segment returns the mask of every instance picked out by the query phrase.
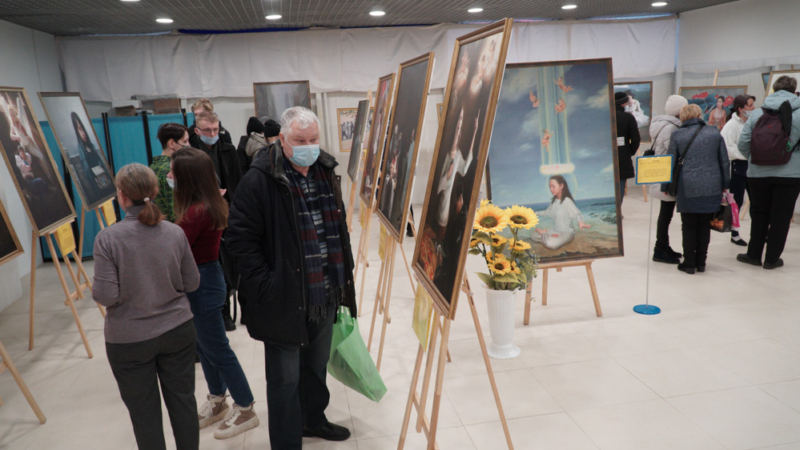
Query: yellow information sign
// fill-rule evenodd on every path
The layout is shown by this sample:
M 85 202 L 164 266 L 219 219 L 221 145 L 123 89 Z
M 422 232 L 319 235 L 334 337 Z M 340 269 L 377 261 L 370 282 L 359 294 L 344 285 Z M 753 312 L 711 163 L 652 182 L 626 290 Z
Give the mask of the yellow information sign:
M 672 169 L 673 155 L 666 155 L 664 156 L 644 156 L 636 158 L 637 167 L 636 170 L 636 185 L 647 184 L 660 184 L 672 182 Z
M 109 200 L 101 205 L 100 208 L 107 224 L 109 226 L 117 222 L 116 214 L 114 210 L 113 199 L 109 199 Z
M 430 333 L 430 327 L 433 301 L 421 283 L 418 283 L 415 298 L 415 303 L 412 322 L 412 327 L 423 349 L 426 349 Z
M 386 256 L 387 232 L 382 223 L 380 227 L 379 244 L 379 255 L 382 261 L 385 260 Z
M 72 228 L 71 223 L 66 223 L 56 229 L 55 235 L 57 243 L 61 252 L 62 256 L 66 257 L 70 253 L 76 250 L 76 245 Z

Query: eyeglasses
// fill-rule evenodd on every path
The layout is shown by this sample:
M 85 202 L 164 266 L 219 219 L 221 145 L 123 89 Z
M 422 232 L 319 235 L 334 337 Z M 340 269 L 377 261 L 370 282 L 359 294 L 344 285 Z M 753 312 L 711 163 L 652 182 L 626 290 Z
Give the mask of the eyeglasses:
M 220 129 L 218 128 L 208 128 L 204 129 L 202 128 L 198 128 L 200 131 L 206 134 L 208 134 L 215 135 L 219 133 Z

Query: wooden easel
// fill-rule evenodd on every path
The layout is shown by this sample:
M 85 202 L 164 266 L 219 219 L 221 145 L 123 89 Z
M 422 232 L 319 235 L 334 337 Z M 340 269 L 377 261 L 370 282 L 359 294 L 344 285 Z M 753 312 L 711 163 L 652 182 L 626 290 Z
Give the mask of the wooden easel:
M 42 425 L 46 422 L 46 418 L 42 411 L 33 397 L 31 393 L 2 343 L 0 341 L 0 374 L 8 369 L 11 373 L 18 386 Z M 2 398 L 0 398 L 0 406 L 3 406 Z
M 369 266 L 368 260 L 369 240 L 369 235 L 372 216 L 375 214 L 377 206 L 377 202 L 375 201 L 372 208 L 369 208 L 369 211 L 364 211 L 367 207 L 362 201 L 361 208 L 365 215 L 364 222 L 362 227 L 358 250 L 356 258 L 356 264 L 354 276 L 354 282 L 358 279 L 359 268 L 361 267 L 362 277 L 361 287 L 359 291 L 358 314 L 360 318 L 363 301 L 363 296 L 365 281 L 365 274 L 366 270 Z
M 94 357 L 74 303 L 75 300 L 84 298 L 83 290 L 87 288 L 91 289 L 92 285 L 84 268 L 76 248 L 66 254 L 62 253 L 62 257 L 72 280 L 76 288 L 74 292 L 70 291 L 54 246 L 56 228 L 39 235 L 35 230 L 33 233 L 31 251 L 31 274 L 30 299 L 29 350 L 33 350 L 34 344 L 35 291 L 36 269 L 36 248 L 39 237 L 45 238 L 60 281 L 66 297 L 65 303 L 71 310 L 89 358 Z M 83 275 L 86 283 L 80 283 L 69 260 L 69 253 L 75 259 L 78 273 Z M 105 309 L 98 304 L 101 313 L 105 318 Z
M 554 269 L 560 273 L 564 267 L 578 267 L 583 266 L 585 267 L 592 295 L 597 317 L 602 317 L 602 311 L 592 269 L 592 265 L 593 261 L 574 261 L 572 262 L 564 262 L 549 264 L 545 264 L 538 266 L 542 271 L 543 278 L 542 291 L 542 305 L 547 306 L 548 273 L 549 269 Z M 526 292 L 524 315 L 523 325 L 528 325 L 530 320 L 530 311 L 532 298 L 531 293 L 531 283 L 529 283 Z
M 82 208 L 81 212 L 80 233 L 79 241 L 78 246 L 78 255 L 82 262 L 82 254 L 84 246 L 84 232 L 86 225 L 85 219 L 85 215 L 87 211 L 86 208 Z M 97 220 L 101 230 L 112 224 L 106 222 L 104 225 L 104 215 L 101 211 L 102 204 L 92 210 L 96 213 Z M 82 273 L 78 273 L 78 281 L 80 282 Z M 104 310 L 103 310 L 101 305 L 101 311 L 103 311 L 103 315 L 105 316 Z M 109 200 L 113 203 L 114 198 Z M 84 280 L 88 283 L 88 279 Z M 83 290 L 81 287 L 81 293 Z
M 427 349 L 428 354 L 423 379 L 421 393 L 416 392 L 422 365 L 423 356 L 426 350 L 424 346 L 420 344 L 417 356 L 397 449 L 402 450 L 404 447 L 412 412 L 412 408 L 416 410 L 417 416 L 416 431 L 425 433 L 428 442 L 427 449 L 432 450 L 439 448 L 436 441 L 444 378 L 446 356 L 448 352 L 449 337 L 452 320 L 439 310 L 439 306 L 434 301 L 433 326 Z M 493 394 L 509 450 L 514 449 L 486 346 L 472 292 L 465 272 L 461 289 L 468 297 L 471 312 Z M 436 350 L 437 336 L 440 332 L 442 336 L 437 366 L 431 415 L 429 420 L 425 410 L 427 398 L 433 367 L 434 354 Z M 442 317 L 443 324 L 439 324 Z
M 350 193 L 348 201 L 347 220 L 348 232 L 352 232 L 352 220 L 355 203 L 357 188 L 358 174 L 363 172 L 363 168 L 366 160 L 364 153 L 367 152 L 362 143 L 362 149 L 351 149 L 351 151 L 358 151 L 362 152 L 359 165 L 355 178 L 352 180 Z M 367 120 L 369 117 L 369 112 L 372 107 L 372 94 L 370 89 L 367 93 L 368 106 L 367 111 Z

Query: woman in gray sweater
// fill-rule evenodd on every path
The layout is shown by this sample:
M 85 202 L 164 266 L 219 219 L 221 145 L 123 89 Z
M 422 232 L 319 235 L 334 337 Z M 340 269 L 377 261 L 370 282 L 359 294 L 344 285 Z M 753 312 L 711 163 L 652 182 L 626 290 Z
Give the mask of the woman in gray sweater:
M 158 181 L 153 171 L 142 164 L 131 164 L 122 168 L 116 177 L 117 199 L 126 212 L 125 220 L 106 228 L 97 235 L 94 246 L 95 267 L 93 297 L 96 302 L 107 307 L 105 322 L 105 336 L 107 356 L 124 402 L 128 408 L 139 449 L 166 450 L 163 428 L 159 383 L 169 415 L 177 448 L 190 450 L 199 448 L 199 428 L 195 395 L 195 356 L 196 334 L 186 293 L 198 289 L 200 278 L 187 238 L 181 228 L 166 221 L 153 201 L 158 191 Z
M 729 171 L 729 162 L 725 143 L 716 127 L 708 126 L 701 118 L 702 110 L 696 105 L 688 105 L 681 108 L 680 118 L 682 122 L 681 128 L 672 134 L 668 152 L 677 163 L 679 155 L 684 157 L 683 165 L 678 178 L 677 203 L 677 211 L 681 214 L 684 257 L 684 262 L 678 265 L 678 269 L 688 274 L 705 271 L 708 247 L 710 240 L 710 222 L 714 213 L 719 210 L 723 192 L 727 190 L 730 178 Z M 661 191 L 666 191 L 668 185 L 664 184 Z

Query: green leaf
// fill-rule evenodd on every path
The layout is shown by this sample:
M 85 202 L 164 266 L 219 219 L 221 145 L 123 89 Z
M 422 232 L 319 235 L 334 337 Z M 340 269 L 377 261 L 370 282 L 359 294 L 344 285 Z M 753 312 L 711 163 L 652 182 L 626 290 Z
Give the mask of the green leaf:
M 512 273 L 502 275 L 494 277 L 494 281 L 497 282 L 512 283 L 516 283 L 518 282 L 517 275 Z
M 482 273 L 477 273 L 477 275 L 486 285 L 489 289 L 493 289 L 494 285 L 494 281 L 492 276 L 490 274 Z
M 473 239 L 477 239 L 481 242 L 487 245 L 491 246 L 493 242 L 489 235 L 483 232 L 477 232 L 473 235 Z
M 475 248 L 469 250 L 469 254 L 476 255 L 481 255 L 481 251 L 479 249 Z

